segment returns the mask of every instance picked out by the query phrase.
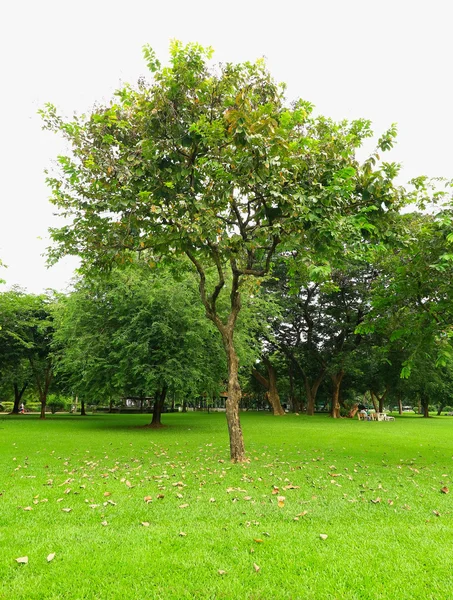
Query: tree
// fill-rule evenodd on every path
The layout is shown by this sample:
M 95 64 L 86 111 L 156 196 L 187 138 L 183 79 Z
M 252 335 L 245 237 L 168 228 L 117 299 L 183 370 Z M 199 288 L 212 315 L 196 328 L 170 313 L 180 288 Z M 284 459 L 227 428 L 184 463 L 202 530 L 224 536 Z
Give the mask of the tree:
M 220 332 L 228 364 L 228 399 L 226 405 L 231 460 L 239 462 L 246 459 L 239 414 L 241 390 L 238 374 L 239 362 L 234 337 L 241 306 L 241 290 L 249 278 L 261 279 L 270 271 L 275 253 L 296 249 L 315 258 L 343 251 L 345 236 L 376 234 L 386 215 L 399 207 L 403 194 L 391 183 L 398 169 L 388 163 L 377 169 L 377 153 L 360 166 L 354 152 L 371 133 L 369 121 L 335 123 L 323 117 L 313 118 L 311 104 L 299 100 L 289 106 L 284 97 L 284 87 L 275 84 L 262 61 L 210 66 L 211 49 L 173 42 L 170 48 L 170 66 L 163 68 L 149 46 L 143 51 L 153 78 L 149 85 L 142 79 L 136 89 L 126 86 L 116 93 L 116 100 L 108 106 L 96 106 L 91 114 L 65 121 L 51 104 L 42 112 L 46 127 L 63 134 L 71 146 L 72 156 L 59 156 L 60 172 L 48 177 L 53 202 L 69 223 L 51 232 L 55 245 L 51 253 L 53 261 L 66 254 L 80 255 L 84 268 L 107 268 L 114 262 L 129 260 L 129 253 L 150 249 L 156 255 L 170 257 L 184 253 L 190 260 L 199 276 L 199 291 L 206 314 Z M 382 151 L 391 147 L 395 134 L 394 127 L 377 142 Z M 220 310 L 218 300 L 228 294 L 228 310 Z M 209 273 L 216 274 L 216 282 L 209 286 Z
M 19 403 L 30 381 L 34 382 L 41 404 L 41 414 L 40 418 L 44 419 L 47 398 L 53 379 L 53 368 L 51 346 L 53 332 L 52 315 L 52 307 L 54 300 L 51 296 L 26 294 L 23 290 L 16 289 L 0 294 L 0 318 L 1 322 L 0 339 L 0 356 L 2 360 L 2 378 L 9 380 L 13 384 L 15 401 L 13 412 L 18 412 Z
M 82 399 L 118 397 L 154 397 L 152 427 L 161 426 L 161 414 L 167 395 L 192 396 L 211 395 L 221 388 L 225 365 L 219 358 L 219 343 L 211 325 L 204 317 L 202 309 L 195 301 L 198 293 L 193 273 L 187 271 L 187 265 L 182 264 L 176 273 L 162 265 L 151 272 L 147 263 L 141 259 L 122 269 L 115 269 L 109 278 L 81 279 L 73 292 L 61 304 L 61 309 L 56 323 L 57 367 L 60 376 L 64 379 L 67 390 L 77 394 Z

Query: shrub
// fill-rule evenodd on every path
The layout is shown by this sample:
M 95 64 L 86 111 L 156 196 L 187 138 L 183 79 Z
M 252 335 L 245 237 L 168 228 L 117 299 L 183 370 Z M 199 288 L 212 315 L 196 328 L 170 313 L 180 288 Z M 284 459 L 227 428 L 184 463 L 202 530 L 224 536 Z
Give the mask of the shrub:
M 50 410 L 52 414 L 54 414 L 58 411 L 64 411 L 66 408 L 66 404 L 63 400 L 56 398 L 52 398 L 47 404 L 47 406 Z

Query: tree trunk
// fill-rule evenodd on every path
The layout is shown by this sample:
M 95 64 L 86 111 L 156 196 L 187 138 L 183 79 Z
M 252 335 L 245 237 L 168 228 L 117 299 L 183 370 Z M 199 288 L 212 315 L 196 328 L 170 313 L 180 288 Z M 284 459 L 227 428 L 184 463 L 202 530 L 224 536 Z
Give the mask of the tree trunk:
M 378 402 L 378 408 L 380 409 L 377 411 L 381 413 L 384 412 L 384 399 L 386 398 L 388 391 L 388 387 L 386 387 L 384 392 L 382 396 L 380 398 L 377 393 L 374 393 L 374 396 L 377 398 Z
M 284 409 L 281 405 L 280 398 L 278 392 L 276 378 L 276 373 L 275 369 L 266 356 L 262 359 L 266 366 L 268 374 L 268 379 L 261 375 L 257 370 L 253 369 L 252 372 L 254 376 L 263 386 L 267 391 L 266 396 L 275 416 L 281 416 L 285 415 Z
M 113 411 L 113 398 L 110 398 L 109 405 L 109 413 L 112 413 Z
M 311 386 L 310 382 L 307 376 L 304 375 L 304 379 L 307 398 L 307 415 L 312 416 L 315 414 L 315 406 L 317 394 L 320 385 L 324 377 L 324 371 L 322 371 L 315 380 Z
M 402 399 L 400 395 L 399 395 L 397 399 L 398 403 L 398 410 L 400 415 L 404 414 L 403 413 L 402 403 Z
M 347 416 L 347 418 L 354 418 L 356 415 L 359 409 L 358 408 L 358 403 L 355 403 L 349 412 Z
M 81 401 L 81 416 L 87 416 L 86 414 L 85 405 L 85 401 L 83 398 Z
M 301 412 L 301 408 L 299 399 L 296 396 L 294 381 L 294 373 L 292 364 L 290 361 L 288 368 L 289 375 L 290 393 L 289 391 L 290 408 L 293 413 Z
M 44 419 L 46 418 L 45 413 L 46 405 L 47 395 L 43 395 L 45 396 L 40 396 L 41 408 L 40 415 L 40 419 Z
M 331 416 L 334 418 L 340 418 L 340 401 L 339 403 L 340 395 L 340 391 L 341 383 L 345 373 L 343 369 L 342 369 L 336 373 L 331 375 L 331 378 L 333 386 L 332 393 L 332 397 Z
M 421 399 L 421 403 L 423 415 L 424 418 L 428 418 L 430 417 L 429 412 L 429 398 L 424 396 Z
M 373 409 L 374 407 L 375 412 L 379 412 L 379 409 L 376 397 L 374 393 L 374 391 L 370 390 L 370 394 L 371 400 L 373 404 Z
M 28 382 L 23 385 L 23 386 L 20 391 L 17 383 L 14 383 L 14 405 L 11 414 L 18 414 L 19 412 L 19 408 L 22 397 L 28 385 Z
M 233 462 L 239 463 L 246 461 L 243 437 L 239 414 L 239 407 L 242 394 L 238 376 L 238 368 L 239 364 L 237 355 L 234 346 L 232 332 L 225 331 L 223 337 L 224 346 L 227 355 L 228 373 L 228 396 L 226 402 L 226 416 L 229 433 L 230 449 L 230 457 Z
M 162 427 L 161 416 L 165 401 L 167 392 L 167 386 L 164 384 L 161 391 L 156 393 L 153 411 L 152 423 L 149 425 L 154 428 L 158 428 Z

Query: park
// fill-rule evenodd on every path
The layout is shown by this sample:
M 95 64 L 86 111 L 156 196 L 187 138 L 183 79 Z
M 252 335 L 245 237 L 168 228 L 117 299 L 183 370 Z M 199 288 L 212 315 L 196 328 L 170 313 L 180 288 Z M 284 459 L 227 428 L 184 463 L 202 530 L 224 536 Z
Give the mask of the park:
M 44 136 L 55 135 L 63 147 L 44 174 L 56 220 L 49 228 L 48 266 L 73 257 L 78 263 L 69 289 L 33 293 L 15 284 L 0 288 L 0 599 L 249 599 L 433 599 L 453 597 L 451 503 L 453 403 L 453 183 L 448 178 L 419 175 L 401 185 L 401 164 L 390 159 L 398 137 L 395 123 L 376 133 L 368 119 L 337 120 L 320 114 L 309 100 L 289 98 L 285 85 L 274 79 L 265 60 L 214 63 L 212 47 L 172 40 L 165 60 L 148 43 L 141 48 L 148 75 L 126 84 L 85 112 L 66 117 L 50 100 L 38 109 Z

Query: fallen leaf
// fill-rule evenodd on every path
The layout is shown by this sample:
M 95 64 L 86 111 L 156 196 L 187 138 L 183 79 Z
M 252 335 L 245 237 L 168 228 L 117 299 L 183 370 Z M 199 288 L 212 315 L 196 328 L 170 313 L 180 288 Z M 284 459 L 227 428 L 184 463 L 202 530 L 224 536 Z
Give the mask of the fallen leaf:
M 324 534 L 320 534 L 320 539 L 325 540 L 328 538 L 328 535 Z
M 309 513 L 307 512 L 309 511 L 304 510 L 306 511 L 301 511 L 303 512 L 299 513 L 296 515 L 297 517 L 304 516 Z
M 255 563 L 253 563 L 253 567 L 255 571 L 255 572 L 259 572 L 260 571 L 260 567 Z
M 440 513 L 436 510 L 433 510 L 433 514 L 436 516 L 440 517 Z
M 445 494 L 449 493 L 449 488 L 445 486 L 443 487 L 442 487 L 440 491 Z
M 373 500 L 372 498 L 371 502 L 375 504 L 376 504 L 381 502 L 381 498 L 379 497 L 378 497 L 377 498 Z
M 101 524 L 103 526 L 107 526 L 108 524 L 108 522 L 106 521 L 102 521 Z
M 223 570 L 218 570 L 218 574 L 222 576 L 225 575 L 226 575 L 227 572 Z
M 393 500 L 389 499 L 388 498 L 388 503 L 390 506 L 394 504 Z
M 258 538 L 256 540 L 254 537 L 254 542 L 257 543 L 263 543 L 263 540 Z
M 284 507 L 285 503 L 285 497 L 283 496 L 278 496 L 277 501 L 278 499 L 278 507 L 280 508 Z
M 26 511 L 32 511 L 33 509 L 32 507 L 28 506 L 29 507 L 24 507 L 23 510 Z
M 144 498 L 144 502 L 148 503 L 152 501 L 152 497 L 150 496 L 145 496 Z
M 215 498 L 211 497 L 209 501 L 209 502 L 213 503 L 216 502 Z
M 148 522 L 141 522 L 141 525 L 145 527 L 149 527 L 150 523 Z
M 188 534 L 182 531 L 180 531 L 179 534 L 179 536 L 184 537 L 188 536 L 186 535 Z
M 55 553 L 50 553 L 47 557 L 47 562 L 51 562 L 55 557 Z
M 131 488 L 132 486 L 131 482 L 128 480 L 126 480 L 125 483 L 127 487 Z
M 163 494 L 159 494 L 155 497 L 157 497 L 157 499 L 163 499 L 164 497 L 164 495 Z
M 72 508 L 63 508 L 62 511 L 68 513 L 72 511 Z
M 28 557 L 26 556 L 22 557 L 20 557 L 15 559 L 17 563 L 22 564 L 28 564 Z
M 189 504 L 185 503 L 187 504 L 183 504 L 178 507 L 181 509 L 183 509 L 189 507 Z
M 104 491 L 104 495 L 103 493 L 104 497 L 106 497 L 111 496 L 111 492 L 106 491 L 105 493 Z

